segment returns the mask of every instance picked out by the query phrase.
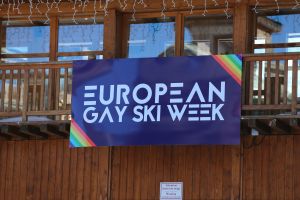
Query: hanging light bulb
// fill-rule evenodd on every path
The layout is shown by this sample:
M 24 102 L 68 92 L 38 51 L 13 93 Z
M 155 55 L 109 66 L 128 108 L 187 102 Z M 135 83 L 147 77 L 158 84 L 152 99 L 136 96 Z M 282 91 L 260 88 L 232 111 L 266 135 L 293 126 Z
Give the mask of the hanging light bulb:
M 296 5 L 291 9 L 298 9 L 296 8 L 300 7 L 300 2 L 297 0 L 295 0 Z
M 165 0 L 162 0 L 163 7 L 162 8 L 161 15 L 163 18 L 164 20 L 166 17 L 165 12 L 166 8 L 166 4 Z
M 257 8 L 259 4 L 259 0 L 256 0 L 256 2 L 255 6 L 252 10 L 256 13 L 258 13 Z

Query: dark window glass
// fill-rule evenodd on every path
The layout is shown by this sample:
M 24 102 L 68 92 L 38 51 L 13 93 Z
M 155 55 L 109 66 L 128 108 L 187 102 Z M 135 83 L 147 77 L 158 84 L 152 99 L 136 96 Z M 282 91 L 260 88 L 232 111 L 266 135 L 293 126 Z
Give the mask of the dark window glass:
M 130 31 L 128 45 L 128 57 L 131 58 L 152 57 L 156 57 L 175 56 L 175 18 L 168 18 L 164 19 L 160 18 L 152 18 L 150 19 L 139 19 L 134 22 L 130 23 Z
M 199 55 L 222 54 L 226 54 L 233 53 L 233 39 L 232 41 L 233 33 L 233 24 L 232 19 L 227 19 L 226 16 L 221 15 L 219 16 L 189 16 L 185 17 L 184 30 L 184 55 L 190 56 Z
M 76 23 L 71 19 L 59 19 L 59 26 L 58 49 L 59 52 L 69 52 L 92 51 L 99 51 L 103 50 L 103 22 L 102 18 L 96 18 L 94 21 L 94 18 L 84 18 L 80 19 L 76 19 Z

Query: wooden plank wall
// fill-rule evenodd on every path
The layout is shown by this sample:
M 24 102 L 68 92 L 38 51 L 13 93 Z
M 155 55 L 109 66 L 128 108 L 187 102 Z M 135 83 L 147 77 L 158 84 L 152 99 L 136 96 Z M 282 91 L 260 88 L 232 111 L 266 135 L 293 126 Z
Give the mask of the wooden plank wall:
M 300 161 L 299 157 L 300 153 L 300 135 L 296 136 L 268 136 L 263 139 L 261 136 L 259 140 L 263 140 L 259 145 L 247 148 L 245 144 L 243 163 L 243 199 L 250 199 L 248 200 L 257 199 L 272 199 L 285 200 L 300 199 Z M 249 142 L 252 139 L 249 137 L 245 139 L 245 143 Z
M 113 156 L 112 177 L 112 199 L 159 199 L 159 190 L 160 182 L 178 181 L 183 182 L 184 188 L 184 199 L 238 199 L 239 195 L 240 163 L 239 147 L 225 146 L 163 146 L 159 147 L 120 147 L 114 148 Z
M 11 141 L 0 141 L 0 200 L 47 199 L 107 199 L 110 187 L 111 199 L 121 200 L 146 199 L 159 199 L 159 182 L 164 181 L 182 181 L 184 185 L 184 199 L 277 199 L 281 200 L 300 199 L 300 158 L 300 135 L 297 136 L 266 136 L 257 140 L 258 145 L 250 147 L 251 137 L 245 137 L 244 142 L 244 147 L 241 155 L 239 146 L 164 146 L 152 147 L 148 146 L 138 147 L 114 147 L 112 152 L 111 181 L 109 181 L 108 154 L 108 148 L 82 148 L 69 150 L 67 140 Z M 239 175 L 242 168 L 242 177 Z
M 0 141 L 0 200 L 12 200 L 39 199 L 48 200 L 53 199 L 57 200 L 62 199 L 96 199 L 98 200 L 107 198 L 108 157 L 107 148 L 87 148 L 69 149 L 67 140 L 33 140 L 29 141 L 7 141 L 9 142 Z

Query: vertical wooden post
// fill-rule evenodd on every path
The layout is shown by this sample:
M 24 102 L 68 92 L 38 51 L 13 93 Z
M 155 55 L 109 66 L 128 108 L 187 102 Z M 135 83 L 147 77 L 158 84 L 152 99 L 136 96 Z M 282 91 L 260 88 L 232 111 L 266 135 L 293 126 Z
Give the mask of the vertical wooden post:
M 248 46 L 248 45 L 251 40 L 249 37 L 248 20 L 250 17 L 248 0 L 241 0 L 240 2 L 236 1 L 234 9 L 234 30 L 233 37 L 234 49 L 234 53 L 237 53 L 241 54 L 250 52 L 251 50 Z M 241 146 L 240 151 L 240 166 L 239 194 L 239 199 L 243 199 L 243 164 L 244 160 L 243 159 L 243 146 Z M 249 75 L 249 71 L 245 69 L 243 69 L 243 75 L 244 79 L 242 85 L 242 95 L 244 95 L 248 92 L 247 88 L 249 88 L 249 77 L 251 78 Z M 244 100 L 249 99 L 248 95 L 246 95 Z M 242 144 L 244 139 L 241 135 L 241 142 Z M 246 67 L 244 62 L 242 67 Z
M 56 61 L 57 59 L 58 43 L 58 17 L 52 16 L 54 17 L 50 17 L 50 54 L 49 61 Z
M 120 42 L 121 48 L 121 54 L 120 54 L 122 58 L 124 58 L 128 57 L 128 44 L 130 28 L 129 20 L 128 15 L 123 15 L 121 20 L 120 21 L 122 22 L 120 28 L 121 33 L 118 37 L 122 40 Z
M 104 55 L 103 55 L 105 59 L 115 58 L 116 57 L 116 53 L 117 35 L 117 11 L 114 9 L 110 10 L 109 9 L 108 17 L 107 15 L 104 19 Z
M 237 53 L 246 53 L 250 51 L 250 50 L 247 46 L 249 38 L 248 31 L 248 27 L 249 9 L 248 4 L 246 0 L 244 0 L 240 2 L 235 4 L 234 11 L 234 31 L 233 36 L 234 48 L 234 52 Z
M 50 49 L 49 60 L 50 62 L 57 61 L 58 41 L 58 17 L 56 16 L 51 16 L 50 19 Z M 57 95 L 57 82 L 59 74 L 59 70 L 61 69 L 49 69 L 49 79 L 53 79 L 51 88 L 52 92 L 52 96 L 49 96 L 48 99 L 52 98 L 52 100 L 49 108 L 50 110 L 59 108 L 58 107 L 59 101 L 59 95 Z
M 176 35 L 175 46 L 175 56 L 181 56 L 183 54 L 184 48 L 184 17 L 182 13 L 178 13 L 180 14 L 177 14 L 175 23 L 176 25 L 175 31 Z
M 2 21 L 0 18 L 0 64 L 2 61 L 2 51 L 1 48 L 2 50 L 3 40 L 3 30 Z
M 104 19 L 104 55 L 103 55 L 105 59 L 109 59 L 119 57 L 121 52 L 117 49 L 117 45 L 121 44 L 120 36 L 118 36 L 118 26 L 121 25 L 117 22 L 119 17 L 117 11 L 114 9 L 111 10 L 109 10 L 108 17 L 107 15 Z M 107 157 L 107 163 L 106 165 L 108 173 L 107 176 L 107 199 L 111 199 L 111 193 L 112 167 L 112 163 L 113 147 L 106 147 Z
M 297 114 L 297 87 L 299 87 L 298 84 L 298 61 L 296 58 L 294 61 L 293 59 L 292 73 L 293 75 L 292 80 L 292 106 L 291 108 L 292 114 Z
M 28 94 L 29 78 L 29 71 L 30 70 L 26 69 L 24 71 L 24 88 L 23 101 L 22 118 L 22 122 L 27 121 L 27 117 L 28 105 Z

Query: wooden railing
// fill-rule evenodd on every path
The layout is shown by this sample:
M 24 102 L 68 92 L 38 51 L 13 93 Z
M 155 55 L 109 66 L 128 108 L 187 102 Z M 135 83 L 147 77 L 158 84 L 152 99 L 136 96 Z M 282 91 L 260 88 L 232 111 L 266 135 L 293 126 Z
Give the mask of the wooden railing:
M 72 63 L 34 63 L 28 64 L 22 63 L 24 64 L 12 64 L 0 65 L 0 116 L 2 121 L 20 121 L 24 122 L 28 121 L 69 120 L 71 100 Z
M 71 97 L 72 63 L 51 62 L 51 63 L 0 64 L 0 122 L 12 122 L 48 121 L 69 120 L 71 111 Z M 297 112 L 300 108 L 300 78 L 300 54 L 275 54 L 265 55 L 247 55 L 244 57 L 243 72 L 243 78 L 242 113 L 243 117 L 268 116 L 282 116 L 297 117 Z
M 300 107 L 300 54 L 293 54 L 287 53 L 285 54 L 276 54 L 248 55 L 243 58 L 243 84 L 242 107 L 242 114 L 245 116 L 257 116 L 266 115 L 272 116 L 276 115 L 297 117 L 297 111 Z

